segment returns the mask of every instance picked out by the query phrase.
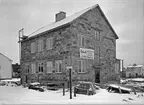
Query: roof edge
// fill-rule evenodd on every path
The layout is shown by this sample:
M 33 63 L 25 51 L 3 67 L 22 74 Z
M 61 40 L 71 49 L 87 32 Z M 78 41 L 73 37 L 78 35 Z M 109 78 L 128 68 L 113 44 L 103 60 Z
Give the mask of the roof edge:
M 8 59 L 8 60 L 12 61 L 14 60 L 12 60 L 6 56 L 4 54 L 0 53 L 2 55 Z
M 100 10 L 100 11 L 104 17 L 106 21 L 114 33 L 117 40 L 118 39 L 119 39 L 118 35 L 116 33 L 109 22 L 104 13 L 100 7 L 99 5 L 97 6 Z

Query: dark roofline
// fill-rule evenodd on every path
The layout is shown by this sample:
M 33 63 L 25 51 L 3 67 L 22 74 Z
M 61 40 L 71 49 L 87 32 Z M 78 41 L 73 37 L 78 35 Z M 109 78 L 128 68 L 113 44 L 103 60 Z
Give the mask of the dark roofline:
M 113 32 L 114 32 L 116 39 L 120 39 L 119 38 L 114 30 L 106 17 L 99 5 L 97 6 L 104 17 L 106 21 L 110 27 Z
M 8 60 L 13 61 L 11 59 L 4 55 L 5 54 L 0 53 L 2 55 L 8 59 Z

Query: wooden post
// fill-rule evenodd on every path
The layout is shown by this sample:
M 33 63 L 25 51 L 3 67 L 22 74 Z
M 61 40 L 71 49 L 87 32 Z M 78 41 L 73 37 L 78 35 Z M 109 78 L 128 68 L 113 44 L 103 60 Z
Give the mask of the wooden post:
M 71 67 L 69 70 L 69 78 L 70 90 L 70 99 L 72 99 L 72 85 L 71 72 Z
M 74 97 L 76 97 L 76 88 L 74 86 Z
M 65 83 L 61 83 L 63 84 L 63 97 L 65 94 Z

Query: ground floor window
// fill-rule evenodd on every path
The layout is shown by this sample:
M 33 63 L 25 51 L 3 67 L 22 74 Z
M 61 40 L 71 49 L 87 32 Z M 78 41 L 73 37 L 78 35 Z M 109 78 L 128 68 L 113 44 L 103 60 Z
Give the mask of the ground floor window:
M 84 60 L 79 60 L 78 63 L 78 72 L 81 73 L 85 72 L 86 70 L 86 61 Z
M 53 67 L 53 62 L 49 61 L 47 63 L 47 73 L 52 73 Z
M 26 70 L 25 68 L 27 74 L 28 73 L 30 72 L 30 65 L 28 64 L 26 64 Z
M 62 60 L 59 60 L 55 61 L 55 69 L 57 73 L 62 72 Z
M 37 64 L 33 63 L 31 65 L 31 73 L 35 73 L 36 69 L 36 65 Z
M 43 72 L 44 72 L 44 63 L 39 63 L 38 65 L 38 69 L 40 73 Z

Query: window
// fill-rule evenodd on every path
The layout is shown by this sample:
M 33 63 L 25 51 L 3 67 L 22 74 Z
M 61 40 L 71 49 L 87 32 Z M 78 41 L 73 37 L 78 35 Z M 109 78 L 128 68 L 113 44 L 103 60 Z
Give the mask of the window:
M 98 41 L 100 41 L 100 31 L 95 31 L 95 39 Z
M 81 35 L 78 35 L 78 46 L 83 47 L 85 46 L 85 37 Z
M 98 63 L 100 63 L 100 47 L 96 46 L 95 49 L 95 61 Z
M 53 38 L 48 38 L 46 41 L 46 46 L 47 50 L 52 49 L 53 45 Z
M 44 47 L 44 43 L 43 40 L 38 40 L 38 52 L 43 51 Z
M 52 73 L 53 67 L 53 63 L 49 61 L 47 63 L 47 73 Z
M 55 61 L 55 66 L 56 72 L 62 72 L 62 60 L 59 60 Z
M 98 54 L 99 56 L 100 52 L 100 47 L 96 46 L 95 49 L 95 54 Z
M 39 63 L 38 65 L 38 69 L 40 73 L 43 72 L 44 72 L 44 63 Z
M 37 64 L 33 63 L 31 65 L 31 73 L 35 73 L 36 69 L 36 65 Z
M 85 72 L 86 68 L 86 61 L 85 60 L 82 60 L 78 61 L 78 72 L 82 73 Z
M 29 73 L 30 71 L 30 65 L 28 63 L 26 66 L 26 73 Z
M 35 53 L 36 51 L 36 42 L 32 42 L 31 45 L 31 53 Z

